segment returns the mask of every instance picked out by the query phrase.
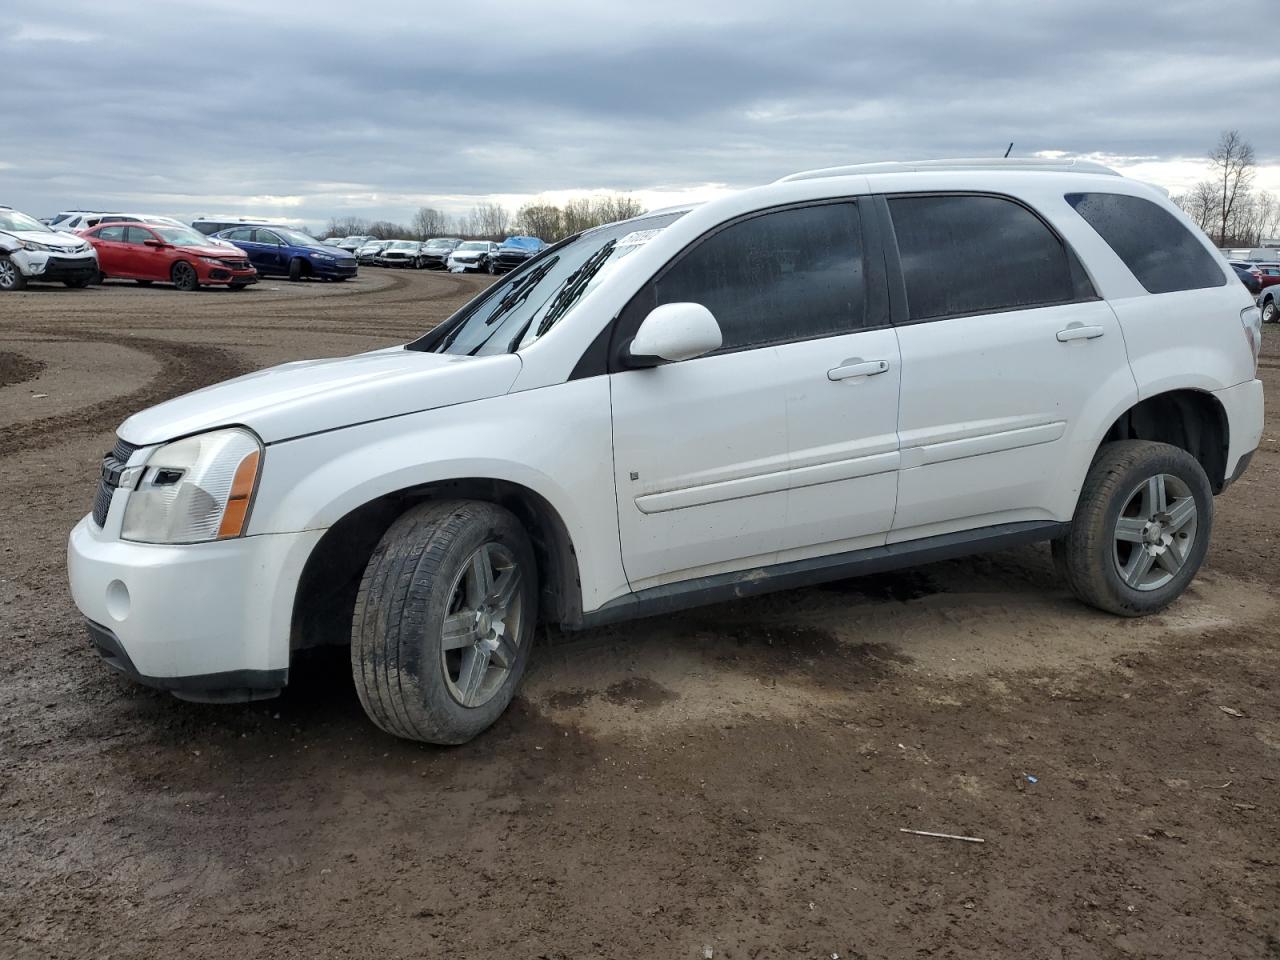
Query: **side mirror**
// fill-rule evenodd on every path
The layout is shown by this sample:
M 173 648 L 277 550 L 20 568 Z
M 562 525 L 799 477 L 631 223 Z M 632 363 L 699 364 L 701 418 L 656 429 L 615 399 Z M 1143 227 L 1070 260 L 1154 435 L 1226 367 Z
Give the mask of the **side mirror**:
M 144 245 L 158 249 L 164 249 L 167 245 L 165 242 L 154 239 L 149 239 L 144 241 Z
M 723 342 L 721 331 L 713 315 L 704 305 L 684 302 L 659 305 L 645 317 L 626 350 L 626 364 L 632 367 L 656 366 L 663 361 L 682 361 L 698 357 L 720 348 Z

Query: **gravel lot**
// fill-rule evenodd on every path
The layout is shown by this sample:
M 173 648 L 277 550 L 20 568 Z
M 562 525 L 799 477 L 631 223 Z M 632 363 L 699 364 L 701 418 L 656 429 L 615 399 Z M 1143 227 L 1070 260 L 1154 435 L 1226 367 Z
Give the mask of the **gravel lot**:
M 1162 617 L 1123 622 L 1076 605 L 1055 582 L 1046 548 L 1031 548 L 782 594 L 609 629 L 543 638 L 521 696 L 497 727 L 466 747 L 440 750 L 382 736 L 361 714 L 342 650 L 301 660 L 284 697 L 264 703 L 216 707 L 183 703 L 116 677 L 92 654 L 65 585 L 65 534 L 89 506 L 99 461 L 119 421 L 138 407 L 277 361 L 350 353 L 402 342 L 439 321 L 489 278 L 370 270 L 349 284 L 266 282 L 247 291 L 187 294 L 117 282 L 83 292 L 49 287 L 0 297 L 0 482 L 7 492 L 0 535 L 0 957 L 702 958 L 826 957 L 907 958 L 1280 957 L 1280 739 L 1278 570 L 1280 515 L 1270 494 L 1280 476 L 1275 414 L 1249 474 L 1220 500 L 1210 562 L 1188 594 Z M 1268 327 L 1263 368 L 1269 391 L 1280 391 L 1280 334 Z M 900 827 L 980 836 L 982 845 L 901 834 Z

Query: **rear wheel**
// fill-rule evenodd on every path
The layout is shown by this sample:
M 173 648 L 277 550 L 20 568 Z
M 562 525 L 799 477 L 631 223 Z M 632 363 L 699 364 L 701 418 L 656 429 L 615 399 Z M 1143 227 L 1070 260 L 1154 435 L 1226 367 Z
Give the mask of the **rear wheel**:
M 184 261 L 179 261 L 172 266 L 171 273 L 171 278 L 174 285 L 180 292 L 192 292 L 197 290 L 199 286 L 198 276 L 194 266 Z
M 0 255 L 0 291 L 21 291 L 27 286 L 27 279 L 9 257 Z
M 290 281 L 296 282 L 302 280 L 305 274 L 305 264 L 301 258 L 295 258 L 290 261 L 288 277 Z
M 1269 299 L 1263 304 L 1262 311 L 1262 323 L 1270 323 L 1280 321 L 1280 311 L 1274 299 Z
M 1103 610 L 1123 616 L 1138 616 L 1162 610 L 1178 597 L 1194 577 L 1207 552 L 1213 517 L 1213 496 L 1209 480 L 1199 462 L 1183 449 L 1161 443 L 1133 440 L 1106 444 L 1088 472 L 1069 533 L 1052 544 L 1053 558 L 1061 576 L 1079 599 Z
M 456 500 L 421 504 L 399 517 L 386 532 L 368 563 L 358 592 L 352 628 L 351 658 L 354 680 L 363 707 L 377 726 L 395 736 L 441 744 L 465 743 L 490 726 L 507 707 L 527 665 L 537 617 L 537 566 L 525 530 L 510 512 L 486 502 Z

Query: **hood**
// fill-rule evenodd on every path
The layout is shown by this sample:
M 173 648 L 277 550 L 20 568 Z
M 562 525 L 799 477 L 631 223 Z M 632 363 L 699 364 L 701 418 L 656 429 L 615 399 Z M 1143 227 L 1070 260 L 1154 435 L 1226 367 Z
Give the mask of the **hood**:
M 371 421 L 507 394 L 522 366 L 515 353 L 480 357 L 428 353 L 396 347 L 350 357 L 296 362 L 265 369 L 181 396 L 131 416 L 120 427 L 119 436 L 134 445 L 149 445 L 223 426 L 242 425 L 251 428 L 268 443 Z
M 80 249 L 82 245 L 87 242 L 84 238 L 74 234 L 59 232 L 51 233 L 35 231 L 6 231 L 0 230 L 0 235 L 9 236 L 21 241 L 26 241 L 40 244 L 61 250 L 73 250 Z

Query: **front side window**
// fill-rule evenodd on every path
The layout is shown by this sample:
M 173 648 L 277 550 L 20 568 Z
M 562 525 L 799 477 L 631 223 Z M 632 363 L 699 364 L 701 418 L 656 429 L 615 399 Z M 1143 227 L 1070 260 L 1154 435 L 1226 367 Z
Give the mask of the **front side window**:
M 273 231 L 259 229 L 255 231 L 255 240 L 259 243 L 271 245 L 281 245 L 281 240 Z
M 1007 198 L 981 195 L 924 195 L 890 197 L 889 203 L 912 322 L 970 314 L 991 313 L 1064 303 L 1081 298 L 1087 281 L 1060 239 L 1031 211 Z
M 155 240 L 155 236 L 148 230 L 144 228 L 135 226 L 130 226 L 126 228 L 125 237 L 125 242 L 132 244 L 144 244 L 148 241 Z
M 696 302 L 708 308 L 721 327 L 724 351 L 847 333 L 867 325 L 867 287 L 859 212 L 855 202 L 841 202 L 769 212 L 731 224 L 698 243 L 653 284 L 654 306 L 679 302 Z
M 1149 200 L 1131 195 L 1100 193 L 1075 193 L 1066 195 L 1066 200 L 1114 251 L 1148 292 L 1154 294 L 1224 286 L 1227 277 L 1208 250 L 1175 216 Z

